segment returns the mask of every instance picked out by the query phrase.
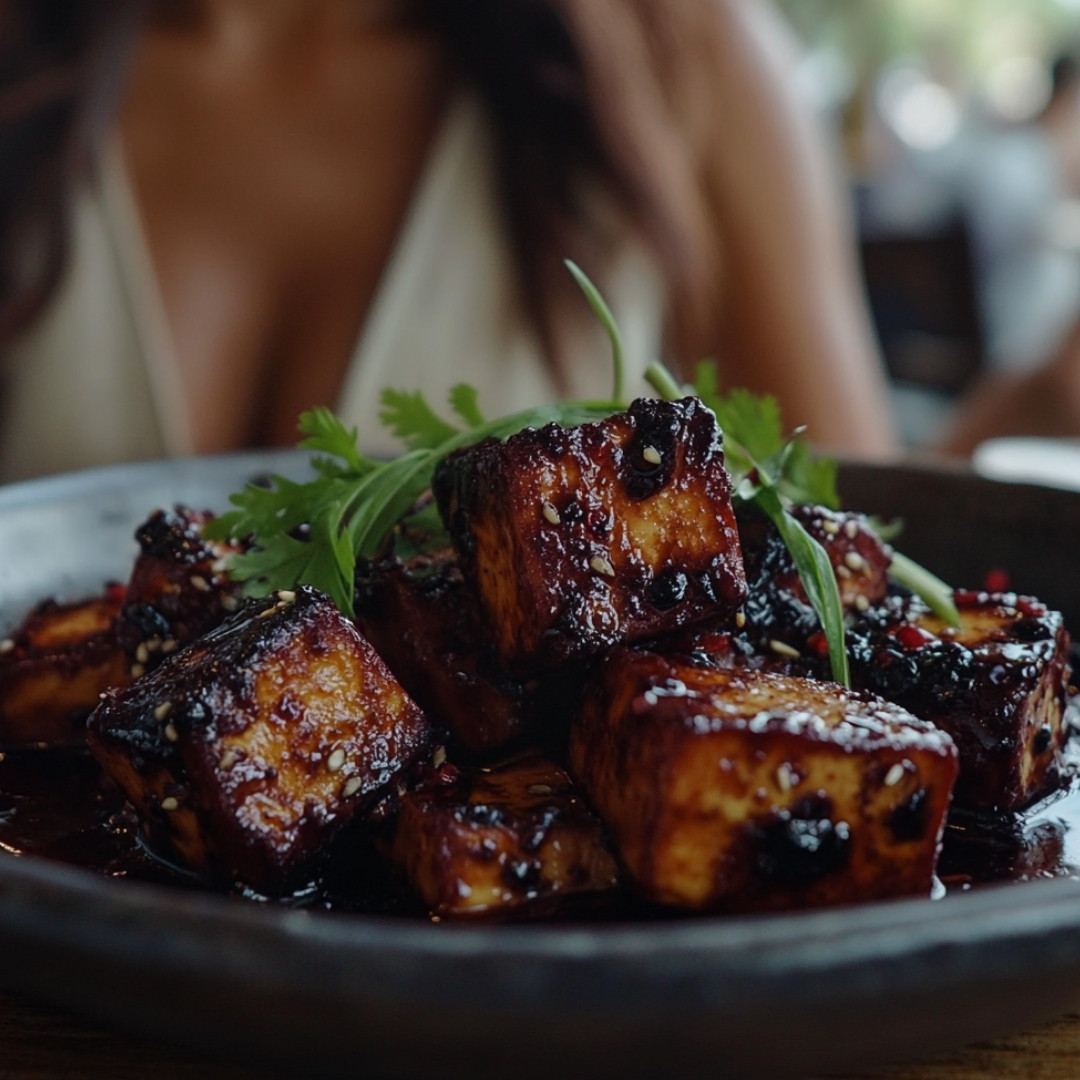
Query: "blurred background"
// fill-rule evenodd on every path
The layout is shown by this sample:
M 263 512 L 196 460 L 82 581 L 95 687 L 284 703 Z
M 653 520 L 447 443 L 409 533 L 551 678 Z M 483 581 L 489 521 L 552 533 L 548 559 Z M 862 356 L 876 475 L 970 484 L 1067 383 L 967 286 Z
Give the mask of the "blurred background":
M 836 133 L 851 185 L 866 285 L 877 329 L 897 393 L 897 405 L 905 440 L 913 445 L 933 440 L 955 399 L 981 372 L 1026 370 L 1054 356 L 1080 317 L 1080 0 L 777 0 L 807 48 L 798 79 Z

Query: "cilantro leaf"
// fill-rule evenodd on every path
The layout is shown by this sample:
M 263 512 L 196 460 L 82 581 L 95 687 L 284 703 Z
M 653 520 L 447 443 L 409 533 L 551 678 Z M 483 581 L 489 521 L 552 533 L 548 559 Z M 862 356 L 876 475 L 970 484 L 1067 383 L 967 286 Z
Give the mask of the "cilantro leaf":
M 476 388 L 460 382 L 451 388 L 449 396 L 450 405 L 453 411 L 463 422 L 467 427 L 476 427 L 484 423 L 484 419 L 477 405 L 478 394 Z
M 430 449 L 438 446 L 456 434 L 458 430 L 437 415 L 419 391 L 410 392 L 387 388 L 382 391 L 381 398 L 380 420 L 396 437 L 400 438 L 409 450 Z

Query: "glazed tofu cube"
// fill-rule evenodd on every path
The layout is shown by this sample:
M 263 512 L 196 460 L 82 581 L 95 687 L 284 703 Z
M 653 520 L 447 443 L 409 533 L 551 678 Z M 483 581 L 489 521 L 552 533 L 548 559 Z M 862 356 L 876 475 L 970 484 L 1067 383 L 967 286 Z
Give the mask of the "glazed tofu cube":
M 226 576 L 226 558 L 243 550 L 243 545 L 205 540 L 200 531 L 213 515 L 178 506 L 174 511 L 157 510 L 134 533 L 140 549 L 128 584 L 127 597 L 117 623 L 117 636 L 139 675 L 157 665 L 166 655 L 212 629 L 239 607 L 240 586 Z
M 408 879 L 432 912 L 441 916 L 497 916 L 549 913 L 557 903 L 610 892 L 617 884 L 617 866 L 603 839 L 600 823 L 582 802 L 565 771 L 547 759 L 531 756 L 495 768 L 463 770 L 446 765 L 421 786 L 403 796 L 392 850 L 395 861 L 405 869 Z
M 437 469 L 433 489 L 467 580 L 475 586 L 500 660 L 516 670 L 534 670 L 592 656 L 620 642 L 637 640 L 739 608 L 746 592 L 720 433 L 714 415 L 695 398 L 677 402 L 637 400 L 626 413 L 570 429 L 554 425 L 522 431 L 503 442 L 491 439 L 451 456 Z
M 606 661 L 571 732 L 571 767 L 589 799 L 610 829 L 623 865 L 647 900 L 693 910 L 764 910 L 839 903 L 930 892 L 950 791 L 957 772 L 956 752 L 949 737 L 891 704 L 831 684 L 763 672 L 707 669 L 648 653 L 621 649 Z
M 85 721 L 107 687 L 123 685 L 130 681 L 129 665 L 115 638 L 114 625 L 124 597 L 123 586 L 111 586 L 104 595 L 75 603 L 62 604 L 50 599 L 36 606 L 0 648 L 0 746 L 85 746 Z
M 1023 807 L 1046 789 L 1055 776 L 1068 729 L 1064 721 L 1068 693 L 1070 640 L 1061 616 L 1035 599 L 1013 595 L 964 592 L 955 594 L 962 625 L 957 629 L 946 625 L 917 602 L 896 605 L 868 619 L 849 636 L 854 682 L 897 703 L 952 735 L 960 753 L 960 774 L 954 796 L 955 804 L 968 809 L 1010 811 Z
M 827 644 L 817 616 L 807 598 L 793 560 L 775 527 L 761 514 L 752 508 L 740 512 L 738 522 L 749 594 L 744 608 L 745 624 L 741 634 L 759 653 L 800 660 L 824 677 L 828 677 Z M 833 511 L 819 506 L 806 505 L 793 507 L 792 512 L 811 536 L 823 546 L 834 569 L 845 614 L 856 616 L 883 602 L 889 590 L 888 570 L 892 560 L 892 549 L 882 541 L 863 514 Z
M 108 693 L 88 721 L 91 752 L 122 788 L 142 818 L 153 843 L 167 847 L 197 873 L 218 882 L 240 882 L 269 893 L 286 888 L 340 827 L 372 806 L 429 747 L 429 724 L 363 637 L 325 595 L 306 587 L 247 608 L 122 691 Z
M 429 556 L 417 556 L 407 563 L 391 562 L 378 566 L 358 591 L 358 621 L 364 633 L 398 679 L 431 720 L 447 730 L 459 746 L 472 753 L 487 753 L 520 739 L 527 730 L 552 727 L 551 718 L 570 716 L 580 695 L 580 680 L 571 676 L 515 678 L 504 673 L 495 662 L 476 612 L 472 591 L 466 587 L 455 557 L 448 551 Z M 565 741 L 566 724 L 559 727 Z

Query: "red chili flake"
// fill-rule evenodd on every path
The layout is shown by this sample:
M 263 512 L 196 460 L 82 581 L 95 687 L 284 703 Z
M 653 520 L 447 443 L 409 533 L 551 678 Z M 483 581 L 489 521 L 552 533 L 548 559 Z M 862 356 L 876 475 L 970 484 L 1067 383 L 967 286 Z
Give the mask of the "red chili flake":
M 827 638 L 823 631 L 818 631 L 811 635 L 807 640 L 807 649 L 821 657 L 827 657 L 829 650 Z
M 1001 593 L 1010 591 L 1011 585 L 1011 577 L 1007 570 L 998 567 L 990 570 L 986 573 L 984 580 L 984 586 L 987 592 L 994 593 Z
M 902 624 L 895 632 L 895 636 L 902 648 L 908 651 L 918 649 L 933 640 L 933 635 L 912 624 Z

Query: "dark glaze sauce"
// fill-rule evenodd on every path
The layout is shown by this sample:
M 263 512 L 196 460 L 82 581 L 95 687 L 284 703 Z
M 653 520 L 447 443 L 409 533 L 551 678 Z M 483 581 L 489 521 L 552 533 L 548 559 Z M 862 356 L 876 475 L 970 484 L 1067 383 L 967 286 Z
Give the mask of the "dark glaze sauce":
M 30 750 L 0 753 L 0 854 L 30 855 L 78 866 L 112 878 L 124 878 L 191 889 L 205 888 L 194 876 L 151 853 L 142 841 L 137 821 L 118 790 L 87 754 Z M 984 815 L 953 811 L 946 828 L 935 899 L 986 883 L 1080 876 L 1080 700 L 1076 699 L 1069 709 L 1070 735 L 1059 788 L 1018 814 Z M 377 852 L 377 840 L 369 832 L 355 829 L 338 836 L 310 883 L 288 897 L 271 900 L 248 891 L 239 894 L 247 899 L 296 907 L 426 918 L 426 911 Z M 574 907 L 563 914 L 574 921 L 637 918 L 686 918 L 685 914 L 649 908 L 624 895 L 593 908 Z

